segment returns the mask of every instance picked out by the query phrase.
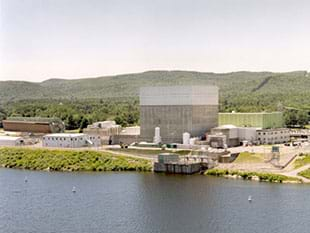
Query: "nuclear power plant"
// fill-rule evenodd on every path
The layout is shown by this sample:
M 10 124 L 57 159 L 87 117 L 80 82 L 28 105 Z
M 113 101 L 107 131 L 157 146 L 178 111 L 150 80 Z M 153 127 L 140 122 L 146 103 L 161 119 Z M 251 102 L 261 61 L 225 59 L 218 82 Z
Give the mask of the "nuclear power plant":
M 166 86 L 164 87 L 144 87 L 140 89 L 140 124 L 141 128 L 140 135 L 142 141 L 158 141 L 159 137 L 158 133 L 160 128 L 160 139 L 162 143 L 182 143 L 182 138 L 184 133 L 189 133 L 191 137 L 200 137 L 218 125 L 218 104 L 219 95 L 217 86 Z M 157 128 L 155 137 L 154 136 L 155 128 Z

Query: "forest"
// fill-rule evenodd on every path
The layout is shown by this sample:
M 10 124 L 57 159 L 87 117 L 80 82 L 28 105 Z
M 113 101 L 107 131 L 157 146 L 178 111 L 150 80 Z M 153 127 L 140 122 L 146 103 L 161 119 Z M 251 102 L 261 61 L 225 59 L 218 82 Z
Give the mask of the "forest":
M 139 88 L 145 86 L 201 85 L 216 85 L 219 89 L 219 112 L 229 112 L 233 111 L 240 112 L 279 111 L 284 111 L 287 126 L 294 127 L 302 127 L 308 123 L 310 107 L 310 79 L 308 71 L 298 71 L 283 73 L 261 72 L 250 72 L 246 71 L 227 73 L 207 73 L 191 71 L 149 71 L 139 73 L 69 80 L 63 79 L 51 79 L 38 83 L 19 81 L 0 81 L 0 120 L 12 116 L 47 117 L 57 117 L 64 121 L 68 130 L 83 128 L 88 124 L 96 121 L 113 120 L 122 125 L 127 126 L 139 124 Z
M 66 100 L 26 100 L 13 102 L 0 106 L 0 121 L 8 117 L 20 116 L 25 117 L 56 117 L 61 119 L 65 124 L 67 130 L 80 129 L 87 127 L 87 125 L 97 121 L 111 120 L 115 120 L 117 124 L 124 126 L 130 126 L 139 124 L 139 102 L 138 98 L 111 98 L 109 99 L 77 100 L 72 101 Z M 253 105 L 251 100 L 244 98 L 245 102 L 237 101 L 243 107 L 241 108 L 235 103 L 225 100 L 220 101 L 220 112 L 226 112 L 243 109 L 251 112 L 267 110 L 270 111 L 283 111 L 286 125 L 290 127 L 304 127 L 310 120 L 309 111 L 296 108 L 287 108 L 279 104 L 273 108 L 266 108 L 262 105 Z

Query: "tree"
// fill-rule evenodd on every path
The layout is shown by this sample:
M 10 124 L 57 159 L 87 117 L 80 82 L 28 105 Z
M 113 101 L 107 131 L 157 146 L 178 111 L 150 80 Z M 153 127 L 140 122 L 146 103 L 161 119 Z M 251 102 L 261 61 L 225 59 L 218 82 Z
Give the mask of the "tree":
M 66 128 L 69 130 L 71 130 L 75 128 L 75 122 L 72 115 L 70 114 L 67 118 L 65 122 Z
M 80 130 L 82 130 L 88 126 L 89 122 L 87 118 L 83 118 L 80 125 Z
M 308 118 L 308 113 L 305 111 L 299 111 L 297 114 L 297 121 L 299 126 L 303 128 L 304 126 L 308 124 L 309 119 Z
M 308 124 L 309 118 L 308 113 L 305 111 L 294 109 L 293 110 L 289 110 L 284 113 L 285 124 L 289 127 L 296 127 L 296 126 L 304 128 L 303 127 Z

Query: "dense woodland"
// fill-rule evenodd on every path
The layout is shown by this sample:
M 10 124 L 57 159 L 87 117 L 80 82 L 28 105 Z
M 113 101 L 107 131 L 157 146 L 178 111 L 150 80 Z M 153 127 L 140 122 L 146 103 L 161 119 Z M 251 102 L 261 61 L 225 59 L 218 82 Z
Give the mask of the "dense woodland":
M 0 120 L 10 116 L 39 117 L 57 117 L 63 120 L 68 130 L 77 129 L 83 129 L 89 124 L 93 122 L 107 120 L 114 120 L 119 124 L 126 126 L 139 124 L 139 102 L 137 98 L 129 98 L 125 99 L 78 100 L 73 101 L 63 100 L 33 100 L 31 101 L 27 100 L 8 103 L 0 108 Z M 275 108 L 271 108 L 268 110 L 279 110 L 284 111 L 285 121 L 288 126 L 300 126 L 302 127 L 307 124 L 310 119 L 308 111 L 293 108 L 289 109 L 279 105 Z M 267 110 L 264 108 L 258 108 L 258 106 L 246 105 L 246 103 L 241 103 L 244 109 L 248 109 L 250 111 L 256 111 Z M 224 105 L 226 101 L 224 100 L 219 110 L 224 111 L 228 108 L 235 109 L 231 103 L 229 106 Z
M 114 120 L 123 126 L 139 124 L 139 106 L 138 91 L 140 86 L 173 85 L 215 85 L 219 87 L 220 93 L 220 112 L 227 112 L 235 111 L 240 112 L 271 111 L 281 110 L 285 112 L 285 118 L 287 126 L 303 126 L 309 121 L 310 101 L 310 78 L 308 72 L 300 71 L 285 73 L 257 72 L 239 72 L 222 74 L 181 71 L 151 71 L 143 73 L 72 80 L 52 79 L 39 83 L 35 83 L 16 81 L 0 81 L 0 120 L 10 116 L 49 117 L 60 117 L 65 123 L 67 129 L 74 129 L 83 128 L 89 123 L 104 120 Z

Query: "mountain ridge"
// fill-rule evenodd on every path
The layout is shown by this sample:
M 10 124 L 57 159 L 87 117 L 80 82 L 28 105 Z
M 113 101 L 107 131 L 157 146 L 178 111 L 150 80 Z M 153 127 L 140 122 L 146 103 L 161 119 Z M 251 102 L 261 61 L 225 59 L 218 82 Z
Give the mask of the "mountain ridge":
M 39 99 L 85 99 L 124 98 L 138 97 L 139 88 L 143 86 L 182 85 L 217 85 L 220 89 L 221 100 L 232 101 L 236 98 L 262 98 L 273 97 L 275 101 L 286 101 L 286 95 L 299 104 L 307 104 L 306 100 L 302 98 L 302 95 L 308 96 L 310 88 L 310 78 L 307 71 L 297 71 L 277 73 L 265 71 L 261 72 L 241 71 L 225 73 L 202 72 L 175 70 L 171 71 L 159 70 L 153 70 L 140 73 L 135 73 L 107 76 L 73 79 L 52 78 L 39 82 L 15 81 L 0 81 L 0 102 Z M 264 80 L 269 80 L 265 84 Z

